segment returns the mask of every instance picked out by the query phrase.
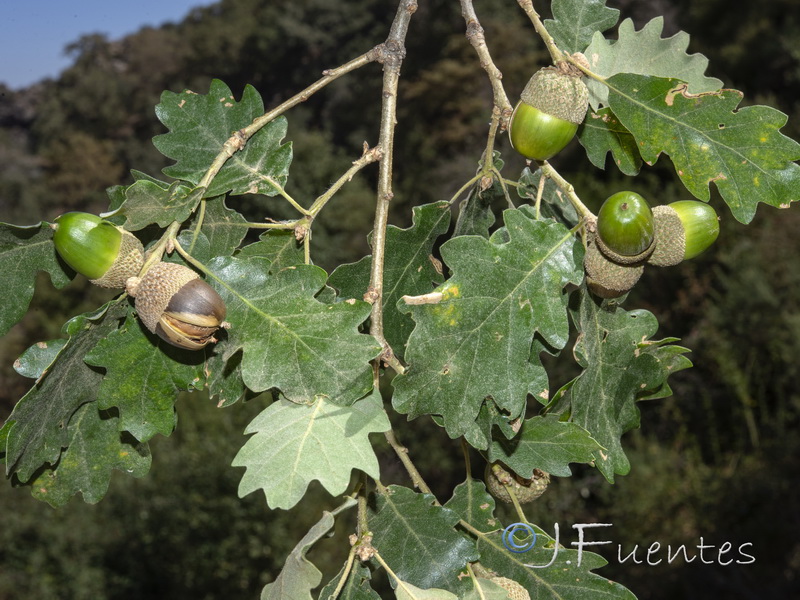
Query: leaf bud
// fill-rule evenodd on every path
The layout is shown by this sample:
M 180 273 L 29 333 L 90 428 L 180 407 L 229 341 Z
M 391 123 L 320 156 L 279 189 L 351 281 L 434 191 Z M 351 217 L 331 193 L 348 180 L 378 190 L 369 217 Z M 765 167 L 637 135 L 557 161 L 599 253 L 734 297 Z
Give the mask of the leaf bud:
M 55 219 L 53 240 L 56 250 L 63 260 L 74 270 L 90 279 L 91 283 L 101 287 L 114 288 L 124 288 L 127 279 L 138 274 L 144 262 L 144 250 L 142 244 L 133 234 L 95 215 L 81 212 L 68 212 Z
M 220 295 L 204 281 L 192 269 L 180 264 L 161 262 L 148 269 L 142 278 L 133 278 L 128 281 L 127 291 L 135 300 L 135 306 L 140 319 L 147 329 L 172 345 L 182 348 L 195 350 L 205 347 L 208 343 L 218 341 L 212 336 L 221 327 L 225 327 L 226 308 Z

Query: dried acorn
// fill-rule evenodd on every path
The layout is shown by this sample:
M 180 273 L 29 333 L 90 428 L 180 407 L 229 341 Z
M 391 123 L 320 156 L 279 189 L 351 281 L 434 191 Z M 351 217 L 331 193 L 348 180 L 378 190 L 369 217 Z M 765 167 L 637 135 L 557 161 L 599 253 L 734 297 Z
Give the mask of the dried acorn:
M 227 325 L 224 321 L 226 314 L 224 302 L 217 292 L 204 281 L 191 269 L 180 264 L 160 262 L 148 269 L 142 278 L 135 277 L 128 281 L 127 291 L 135 300 L 135 305 L 139 318 L 148 329 L 170 344 L 181 348 L 197 350 L 216 340 L 213 335 L 219 328 Z
M 653 214 L 646 200 L 639 194 L 623 190 L 612 195 L 602 204 L 597 217 L 597 247 L 612 261 L 619 264 L 631 264 L 643 262 L 654 250 L 655 226 Z
M 540 161 L 549 159 L 563 149 L 574 136 L 587 111 L 588 105 L 588 91 L 579 73 L 569 73 L 554 67 L 546 67 L 534 74 L 524 89 L 512 116 L 509 131 L 510 140 L 514 149 L 527 158 Z
M 141 242 L 129 232 L 95 215 L 81 212 L 69 212 L 55 219 L 53 241 L 58 254 L 74 270 L 90 279 L 92 283 L 102 287 L 113 288 L 124 288 L 128 278 L 137 275 L 143 264 L 144 252 Z
M 685 200 L 675 202 L 668 205 L 658 206 L 653 209 L 656 241 L 654 253 L 648 258 L 648 263 L 658 266 L 672 266 L 696 256 L 708 248 L 719 236 L 719 221 L 715 210 L 709 205 L 699 201 Z

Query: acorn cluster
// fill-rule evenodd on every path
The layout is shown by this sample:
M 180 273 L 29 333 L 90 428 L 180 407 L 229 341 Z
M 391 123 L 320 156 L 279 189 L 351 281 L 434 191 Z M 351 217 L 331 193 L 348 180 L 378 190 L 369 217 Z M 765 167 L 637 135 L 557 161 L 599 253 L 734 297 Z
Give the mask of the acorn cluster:
M 588 288 L 601 298 L 616 298 L 628 292 L 639 280 L 646 264 L 664 267 L 676 265 L 684 260 L 693 258 L 709 247 L 718 238 L 719 226 L 717 214 L 711 206 L 700 201 L 686 200 L 651 208 L 643 197 L 633 192 L 623 191 L 614 194 L 605 201 L 598 213 L 595 226 L 587 232 L 584 266 Z
M 159 262 L 148 268 L 144 274 L 140 273 L 145 263 L 145 252 L 142 244 L 133 234 L 95 215 L 79 212 L 70 212 L 58 217 L 53 225 L 55 248 L 61 258 L 74 270 L 90 279 L 92 283 L 102 287 L 124 289 L 134 298 L 138 316 L 147 329 L 172 345 L 186 349 L 200 349 L 215 341 L 214 334 L 219 328 L 227 325 L 224 321 L 226 313 L 225 305 L 220 295 L 191 269 L 181 264 Z

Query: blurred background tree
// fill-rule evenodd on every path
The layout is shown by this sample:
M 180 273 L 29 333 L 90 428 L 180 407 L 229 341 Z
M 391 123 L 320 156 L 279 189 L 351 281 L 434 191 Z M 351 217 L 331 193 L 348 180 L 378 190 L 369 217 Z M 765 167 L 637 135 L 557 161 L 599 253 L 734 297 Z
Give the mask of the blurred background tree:
M 626 304 L 646 308 L 658 315 L 663 336 L 679 336 L 693 351 L 694 368 L 672 377 L 674 396 L 642 406 L 642 429 L 628 436 L 633 472 L 610 487 L 592 468 L 578 468 L 573 478 L 557 480 L 527 515 L 548 530 L 557 521 L 565 531 L 574 522 L 614 523 L 608 537 L 628 552 L 635 546 L 693 544 L 753 543 L 754 565 L 617 564 L 616 547 L 596 549 L 611 561 L 601 574 L 624 583 L 641 598 L 788 598 L 798 594 L 800 566 L 799 420 L 800 338 L 800 218 L 796 209 L 779 211 L 762 206 L 750 228 L 739 225 L 723 209 L 720 241 L 700 259 L 668 270 L 650 270 Z M 237 92 L 252 83 L 272 107 L 318 78 L 322 70 L 342 63 L 384 40 L 396 6 L 393 0 L 224 0 L 192 11 L 182 23 L 144 29 L 117 41 L 91 33 L 67 47 L 74 64 L 58 77 L 15 92 L 0 85 L 0 219 L 22 225 L 50 219 L 67 210 L 104 211 L 107 186 L 129 182 L 131 168 L 157 175 L 166 162 L 149 140 L 163 130 L 152 112 L 162 90 L 206 92 L 213 77 L 221 79 Z M 152 473 L 140 481 L 118 476 L 101 504 L 87 507 L 77 498 L 59 512 L 30 498 L 27 491 L 1 486 L 0 598 L 252 598 L 277 574 L 290 547 L 331 503 L 323 490 L 289 513 L 268 511 L 262 497 L 236 498 L 239 472 L 229 464 L 260 401 L 220 410 L 199 393 L 178 402 L 180 426 L 171 438 L 154 440 Z M 392 224 L 409 225 L 412 206 L 450 197 L 474 172 L 485 141 L 492 92 L 465 35 L 457 1 L 425 0 L 412 24 L 400 88 Z M 800 1 L 786 0 L 731 6 L 727 0 L 608 0 L 639 27 L 663 14 L 666 36 L 683 29 L 692 35 L 691 52 L 702 52 L 711 60 L 708 74 L 745 93 L 745 104 L 768 103 L 791 116 L 783 132 L 796 139 L 800 133 Z M 381 67 L 371 65 L 336 82 L 287 115 L 295 156 L 288 191 L 304 202 L 315 198 L 360 154 L 362 142 L 377 143 Z M 32 342 L 56 338 L 65 319 L 98 305 L 107 293 L 78 280 L 56 294 L 45 277 L 38 284 L 32 312 L 0 342 L 0 418 L 6 417 L 31 383 L 12 372 L 13 360 Z M 314 243 L 320 265 L 328 270 L 365 255 L 372 218 L 374 173 L 364 173 L 333 200 L 315 228 Z M 546 51 L 512 0 L 478 0 L 475 5 L 511 99 L 516 98 L 532 72 L 548 61 Z M 592 169 L 575 143 L 557 157 L 556 166 L 596 208 L 611 192 L 632 187 L 657 204 L 690 197 L 662 161 L 632 182 L 611 165 L 603 172 Z M 418 450 L 415 457 L 442 498 L 464 477 L 458 443 L 441 444 L 443 433 L 423 418 L 412 425 L 396 422 L 400 438 Z M 238 197 L 230 204 L 253 220 L 288 216 L 280 199 Z M 312 555 L 326 575 L 333 575 L 347 550 L 323 544 Z M 525 166 L 503 137 L 499 144 L 511 178 Z M 382 463 L 383 483 L 402 480 L 404 474 L 387 452 Z M 481 476 L 482 462 L 474 457 L 475 476 Z M 438 441 L 419 452 L 427 436 Z M 570 376 L 567 364 L 557 386 Z

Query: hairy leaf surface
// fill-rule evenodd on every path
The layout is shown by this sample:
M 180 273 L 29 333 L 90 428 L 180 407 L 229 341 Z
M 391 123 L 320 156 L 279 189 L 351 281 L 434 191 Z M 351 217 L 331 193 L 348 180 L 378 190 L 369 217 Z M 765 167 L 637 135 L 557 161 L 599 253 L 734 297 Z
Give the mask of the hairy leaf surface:
M 620 11 L 606 6 L 605 0 L 553 0 L 551 7 L 554 19 L 544 21 L 545 27 L 561 50 L 570 53 L 583 52 L 592 39 L 593 33 L 604 31 L 613 27 L 617 23 Z
M 165 228 L 174 221 L 182 222 L 188 219 L 201 199 L 201 195 L 188 186 L 179 182 L 167 183 L 150 178 L 138 180 L 125 189 L 125 201 L 117 212 L 126 217 L 124 227 L 131 231 L 136 231 L 144 228 L 152 224 Z
M 221 295 L 227 306 L 227 320 L 231 323 L 225 348 L 226 359 L 242 348 L 241 374 L 247 387 L 256 392 L 278 387 L 289 400 L 308 404 L 318 397 L 342 404 L 351 403 L 369 392 L 372 387 L 372 370 L 369 361 L 378 355 L 380 348 L 371 336 L 359 333 L 358 327 L 368 316 L 371 307 L 366 302 L 354 300 L 325 305 L 314 297 L 325 284 L 325 272 L 317 266 L 300 265 L 270 274 L 270 260 L 258 257 L 243 259 L 219 256 L 208 264 L 211 274 L 208 280 Z
M 344 576 L 346 567 L 343 567 L 339 574 L 328 583 L 322 590 L 319 595 L 319 600 L 381 600 L 380 596 L 372 589 L 370 585 L 371 573 L 368 567 L 356 560 L 352 565 L 350 569 L 345 583 L 337 597 L 333 595 L 343 576 Z
M 350 406 L 337 406 L 321 398 L 312 404 L 303 405 L 283 400 L 276 401 L 258 415 L 247 427 L 245 434 L 255 433 L 245 444 L 234 459 L 233 466 L 247 468 L 238 488 L 241 497 L 262 488 L 270 508 L 291 508 L 302 498 L 310 481 L 317 480 L 334 496 L 343 493 L 349 484 L 352 469 L 360 469 L 375 479 L 379 477 L 378 462 L 368 437 L 370 433 L 388 431 L 390 425 L 379 394 L 374 393 Z
M 478 559 L 473 542 L 464 537 L 453 528 L 460 518 L 456 513 L 446 508 L 434 505 L 434 497 L 429 494 L 416 493 L 406 487 L 388 486 L 386 493 L 377 493 L 375 502 L 368 510 L 368 523 L 373 534 L 373 545 L 392 569 L 398 578 L 424 589 L 435 588 L 454 590 L 458 588 L 458 575 L 468 562 Z
M 31 481 L 32 495 L 56 507 L 65 505 L 73 495 L 80 492 L 85 502 L 92 503 L 99 502 L 107 492 L 113 470 L 123 471 L 135 477 L 142 477 L 150 470 L 151 458 L 148 446 L 122 433 L 117 418 L 108 413 L 99 412 L 96 403 L 89 403 L 81 406 L 72 416 L 67 427 L 67 446 L 56 465 L 45 469 Z
M 583 289 L 579 308 L 572 313 L 581 334 L 574 348 L 574 354 L 584 370 L 569 389 L 571 408 L 571 420 L 586 429 L 605 448 L 595 452 L 596 466 L 609 481 L 613 482 L 615 474 L 626 474 L 631 466 L 623 450 L 620 438 L 626 432 L 639 426 L 639 410 L 635 403 L 637 399 L 662 388 L 669 374 L 675 370 L 675 356 L 687 351 L 677 346 L 666 345 L 663 341 L 653 341 L 649 338 L 657 331 L 658 323 L 652 314 L 643 310 L 626 311 L 618 306 L 613 308 L 600 305 Z M 677 365 L 684 369 L 689 363 L 685 359 Z
M 405 295 L 417 295 L 429 293 L 435 285 L 443 282 L 443 277 L 432 258 L 433 246 L 439 236 L 447 232 L 450 221 L 450 210 L 447 201 L 413 207 L 413 225 L 405 230 L 389 225 L 386 234 L 386 255 L 384 267 L 384 291 L 383 295 L 384 317 L 384 333 L 395 354 L 403 357 L 405 344 L 414 326 L 410 318 L 397 307 L 398 300 Z M 331 275 L 329 283 L 340 291 L 341 297 L 361 299 L 369 286 L 371 256 L 367 256 L 357 262 L 340 266 Z
M 0 440 L 5 438 L 6 474 L 16 473 L 21 482 L 27 482 L 38 468 L 47 463 L 55 466 L 63 449 L 69 445 L 70 433 L 67 426 L 72 416 L 83 404 L 92 403 L 96 400 L 103 375 L 83 362 L 85 355 L 100 341 L 117 328 L 118 322 L 125 314 L 126 306 L 119 304 L 105 306 L 94 313 L 77 316 L 64 325 L 64 333 L 69 336 L 68 342 L 64 344 L 56 359 L 47 372 L 17 404 L 0 432 Z
M 534 221 L 519 209 L 504 212 L 506 226 L 489 240 L 476 236 L 463 236 L 451 239 L 441 247 L 442 256 L 454 275 L 436 290 L 442 294 L 442 300 L 435 304 L 406 306 L 417 325 L 409 338 L 406 359 L 409 365 L 405 374 L 394 379 L 395 393 L 393 402 L 396 409 L 412 418 L 424 414 L 441 415 L 448 435 L 457 437 L 472 429 L 487 396 L 512 419 L 524 410 L 528 394 L 537 395 L 548 392 L 547 376 L 537 356 L 530 356 L 533 339 L 537 332 L 551 347 L 560 348 L 566 344 L 569 330 L 564 289 L 569 282 L 578 283 L 583 279 L 582 246 L 565 227 L 550 220 Z M 469 439 L 485 449 L 489 439 Z
M 664 19 L 659 15 L 637 32 L 631 19 L 625 19 L 619 24 L 617 41 L 606 40 L 600 32 L 595 32 L 591 43 L 585 51 L 591 70 L 602 77 L 608 77 L 620 73 L 630 73 L 679 79 L 688 83 L 688 92 L 694 94 L 719 90 L 722 86 L 722 81 L 705 75 L 709 60 L 701 54 L 686 54 L 690 36 L 682 30 L 669 38 L 662 38 Z M 585 81 L 590 93 L 590 104 L 594 110 L 608 103 L 608 89 L 603 83 L 587 77 Z
M 501 461 L 523 478 L 530 478 L 534 469 L 540 469 L 548 473 L 561 477 L 567 477 L 572 474 L 568 463 L 591 463 L 594 459 L 593 453 L 603 450 L 585 429 L 572 422 L 561 422 L 558 415 L 536 416 L 524 421 L 518 435 L 510 440 L 498 435 L 489 448 L 489 460 L 494 461 Z
M 595 112 L 590 110 L 586 119 L 579 129 L 578 138 L 581 144 L 586 150 L 588 159 L 598 168 L 605 169 L 606 155 L 611 151 L 613 161 L 624 174 L 633 176 L 638 174 L 642 164 L 642 159 L 634 137 L 619 121 L 608 108 L 603 108 Z
M 676 80 L 629 74 L 618 74 L 608 79 L 610 108 L 637 140 L 642 158 L 652 165 L 662 152 L 669 155 L 681 180 L 695 197 L 707 202 L 710 197 L 709 183 L 713 181 L 736 219 L 745 223 L 753 219 L 759 201 L 777 207 L 784 207 L 800 198 L 800 166 L 790 161 L 800 160 L 800 144 L 778 132 L 788 120 L 785 114 L 766 106 L 750 106 L 736 110 L 742 98 L 741 92 L 726 89 L 715 93 L 693 95 L 686 92 L 686 83 Z
M 306 554 L 313 545 L 328 534 L 333 528 L 335 523 L 334 514 L 326 511 L 323 516 L 305 535 L 295 547 L 287 558 L 283 568 L 275 581 L 266 585 L 262 591 L 261 600 L 312 600 L 311 590 L 319 585 L 323 574 L 306 558 Z
M 48 223 L 43 222 L 36 225 L 23 227 L 0 222 L 0 265 L 4 278 L 4 283 L 7 296 L 0 305 L 0 335 L 5 335 L 11 327 L 24 316 L 33 296 L 37 271 L 47 271 L 55 288 L 63 288 L 75 274 L 58 257 L 53 244 L 53 231 Z
M 479 538 L 477 544 L 481 557 L 481 564 L 503 576 L 519 582 L 529 593 L 532 600 L 584 600 L 588 598 L 595 600 L 635 600 L 635 596 L 623 586 L 591 572 L 608 563 L 599 555 L 583 551 L 578 561 L 578 550 L 568 550 L 563 547 L 564 542 L 559 539 L 558 543 L 538 527 L 534 527 L 537 534 L 535 546 L 524 553 L 512 553 L 503 545 L 501 532 L 491 533 Z M 549 565 L 545 568 L 532 568 L 528 565 L 542 566 Z
M 98 406 L 101 410 L 116 407 L 119 413 L 119 424 L 123 431 L 127 431 L 140 441 L 147 441 L 157 434 L 170 435 L 176 424 L 174 404 L 178 392 L 202 388 L 204 353 L 174 348 L 154 335 L 145 333 L 144 327 L 130 313 L 124 325 L 99 342 L 84 358 L 89 365 L 103 368 L 106 372 L 98 393 Z
M 247 126 L 264 113 L 263 101 L 257 91 L 250 85 L 246 86 L 240 101 L 235 100 L 230 89 L 223 82 L 214 79 L 207 95 L 200 95 L 190 91 L 175 93 L 167 91 L 162 94 L 161 101 L 156 107 L 156 116 L 169 129 L 169 133 L 156 136 L 152 142 L 162 154 L 175 160 L 175 164 L 164 169 L 164 174 L 198 185 L 214 160 L 234 133 Z M 233 194 L 256 193 L 274 195 L 279 192 L 274 183 L 285 184 L 292 155 L 291 144 L 280 144 L 287 131 L 287 120 L 279 116 L 253 135 L 242 149 L 233 153 L 208 187 L 204 195 L 212 198 L 228 192 Z

